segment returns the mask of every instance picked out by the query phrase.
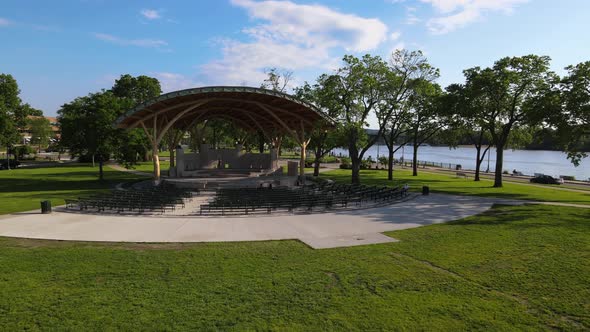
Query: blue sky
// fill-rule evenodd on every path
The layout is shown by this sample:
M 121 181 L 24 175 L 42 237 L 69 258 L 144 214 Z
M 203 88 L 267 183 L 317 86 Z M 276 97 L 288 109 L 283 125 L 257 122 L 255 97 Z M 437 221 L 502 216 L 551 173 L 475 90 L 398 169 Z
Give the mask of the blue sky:
M 113 81 L 122 74 L 147 75 L 159 78 L 165 91 L 208 85 L 260 85 L 266 69 L 273 67 L 283 68 L 294 72 L 294 84 L 313 80 L 320 74 L 335 69 L 344 54 L 360 55 L 369 53 L 387 57 L 395 48 L 422 49 L 432 64 L 441 69 L 441 85 L 463 81 L 462 70 L 474 66 L 488 66 L 501 57 L 535 53 L 552 57 L 552 69 L 561 74 L 566 65 L 590 60 L 590 0 L 325 0 L 310 1 L 302 0 L 280 1 L 240 0 L 161 1 L 59 0 L 54 1 L 2 0 L 0 4 L 0 72 L 12 74 L 19 82 L 23 100 L 40 109 L 47 115 L 55 115 L 61 105 L 77 97 L 112 86 Z

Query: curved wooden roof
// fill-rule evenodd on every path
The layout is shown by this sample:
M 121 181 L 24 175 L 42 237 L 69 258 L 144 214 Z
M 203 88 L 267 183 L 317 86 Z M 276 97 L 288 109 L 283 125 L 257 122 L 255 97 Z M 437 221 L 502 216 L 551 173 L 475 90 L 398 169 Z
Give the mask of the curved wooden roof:
M 229 86 L 214 86 L 189 89 L 171 92 L 139 105 L 116 120 L 115 126 L 122 128 L 134 128 L 142 125 L 151 129 L 154 118 L 158 127 L 165 125 L 171 121 L 176 121 L 170 127 L 181 129 L 188 129 L 195 124 L 210 118 L 223 118 L 232 121 L 246 129 L 267 131 L 275 129 L 281 131 L 285 131 L 285 127 L 299 132 L 302 128 L 309 131 L 319 120 L 324 120 L 329 127 L 333 124 L 333 120 L 323 114 L 313 105 L 305 102 L 287 94 L 260 88 Z

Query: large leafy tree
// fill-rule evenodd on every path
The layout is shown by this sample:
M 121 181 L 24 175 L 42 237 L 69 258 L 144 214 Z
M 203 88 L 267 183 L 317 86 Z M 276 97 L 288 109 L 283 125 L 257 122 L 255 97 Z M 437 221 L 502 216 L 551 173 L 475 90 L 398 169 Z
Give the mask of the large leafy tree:
M 20 139 L 19 129 L 26 127 L 28 115 L 41 116 L 42 112 L 33 108 L 29 104 L 24 104 L 19 96 L 20 92 L 17 82 L 11 74 L 0 74 L 0 144 L 10 150 L 11 146 L 17 143 Z
M 342 110 L 337 98 L 338 76 L 323 74 L 317 79 L 315 84 L 311 85 L 307 82 L 302 86 L 294 90 L 297 97 L 315 105 L 322 112 L 330 118 L 335 119 L 339 117 Z M 315 126 L 312 132 L 309 147 L 314 153 L 315 157 L 314 166 L 314 176 L 319 176 L 319 167 L 325 155 L 338 146 L 344 145 L 341 127 L 337 126 L 336 128 L 328 129 L 333 124 L 328 124 L 323 121 L 318 121 Z
M 379 104 L 377 113 L 379 122 L 379 126 L 383 128 L 382 135 L 388 149 L 388 179 L 393 180 L 393 159 L 394 153 L 407 143 L 407 139 L 396 147 L 395 145 L 401 136 L 409 137 L 408 132 L 409 128 L 408 124 L 411 118 L 408 105 L 408 100 L 412 94 L 414 87 L 421 81 L 432 82 L 439 77 L 439 70 L 431 66 L 421 51 L 397 50 L 393 52 L 389 61 L 389 69 L 387 83 L 383 101 Z
M 77 98 L 72 102 L 64 104 L 58 112 L 60 126 L 62 138 L 61 143 L 68 148 L 73 156 L 91 156 L 93 160 L 98 159 L 99 165 L 99 179 L 103 181 L 103 163 L 109 159 L 109 156 L 119 149 L 118 144 L 118 136 L 123 134 L 121 129 L 114 128 L 113 124 L 117 117 L 126 110 L 126 104 L 120 99 L 116 97 L 108 90 Z
M 117 160 L 124 163 L 128 166 L 136 163 L 138 155 L 145 151 L 145 136 L 140 130 L 125 131 L 121 129 L 114 128 L 113 124 L 117 118 L 136 105 L 156 96 L 161 92 L 159 82 L 155 79 L 144 76 L 140 76 L 136 78 L 129 75 L 124 75 L 116 81 L 112 89 L 90 94 L 86 96 L 77 98 L 71 102 L 64 104 L 58 112 L 58 116 L 61 132 L 61 144 L 70 149 L 71 154 L 77 156 L 89 156 L 99 161 L 99 179 L 103 180 L 103 163 L 108 160 L 111 155 L 115 156 Z
M 590 61 L 586 61 L 573 66 L 566 67 L 568 74 L 562 79 L 560 84 L 563 112 L 556 112 L 553 114 L 560 114 L 554 122 L 559 126 L 559 131 L 563 139 L 565 139 L 565 145 L 568 156 L 575 165 L 578 166 L 582 158 L 587 157 L 587 153 L 579 149 L 583 146 L 580 143 L 588 139 L 590 135 Z
M 159 81 L 155 78 L 143 75 L 135 77 L 125 73 L 118 78 L 110 90 L 116 98 L 120 98 L 124 108 L 130 109 L 140 104 L 159 96 L 162 92 Z M 150 157 L 149 151 L 152 149 L 150 142 L 142 129 L 137 128 L 129 130 L 124 134 L 117 135 L 119 139 L 118 144 L 120 148 L 115 152 L 115 157 L 129 167 L 136 163 L 139 155 L 145 162 Z M 179 143 L 172 142 L 174 147 Z M 173 151 L 171 157 L 174 158 Z
M 528 55 L 520 57 L 508 57 L 497 60 L 492 67 L 483 69 L 477 67 L 465 70 L 466 85 L 485 100 L 489 100 L 489 107 L 482 119 L 483 126 L 489 131 L 496 149 L 496 161 L 494 187 L 502 187 L 503 153 L 509 142 L 512 130 L 524 126 L 531 126 L 541 122 L 547 115 L 546 108 L 538 107 L 538 100 L 551 90 L 552 84 L 556 83 L 556 75 L 549 70 L 550 58 L 546 56 Z
M 446 89 L 447 93 L 443 99 L 444 107 L 456 115 L 450 125 L 449 135 L 446 135 L 447 143 L 453 146 L 460 140 L 468 142 L 474 146 L 476 151 L 475 161 L 476 165 L 474 181 L 480 181 L 481 166 L 486 157 L 491 147 L 491 138 L 483 120 L 489 111 L 491 101 L 485 95 L 473 90 L 473 86 L 467 86 L 460 84 L 451 84 Z
M 337 85 L 335 89 L 335 97 L 341 108 L 338 119 L 341 124 L 352 165 L 352 184 L 360 184 L 360 165 L 365 153 L 373 146 L 382 134 L 383 126 L 379 128 L 377 135 L 367 139 L 365 129 L 368 125 L 369 116 L 376 116 L 383 123 L 389 120 L 387 116 L 377 116 L 378 105 L 383 102 L 387 91 L 389 72 L 387 65 L 380 57 L 368 55 L 358 58 L 347 54 L 343 60 L 343 66 L 336 71 Z
M 414 86 L 412 94 L 409 99 L 410 111 L 410 117 L 408 134 L 413 145 L 413 176 L 418 176 L 417 160 L 419 147 L 445 127 L 448 123 L 447 109 L 444 108 L 441 100 L 443 95 L 441 87 L 439 85 L 426 80 L 418 80 Z
M 116 80 L 111 90 L 114 96 L 131 100 L 135 104 L 139 104 L 145 102 L 158 96 L 162 93 L 161 87 L 159 81 L 155 78 L 143 75 L 135 77 L 128 74 L 119 76 L 121 77 Z

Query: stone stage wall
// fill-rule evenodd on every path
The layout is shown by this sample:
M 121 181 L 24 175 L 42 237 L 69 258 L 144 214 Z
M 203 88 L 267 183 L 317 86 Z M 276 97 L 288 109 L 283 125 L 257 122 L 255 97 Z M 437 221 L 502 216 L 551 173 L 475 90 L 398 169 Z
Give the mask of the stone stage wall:
M 253 153 L 245 153 L 241 145 L 237 145 L 235 149 L 212 149 L 209 144 L 201 144 L 199 153 L 186 153 L 181 149 L 176 149 L 176 167 L 170 170 L 170 175 L 174 177 L 185 177 L 190 176 L 196 171 L 210 169 L 226 169 L 245 170 L 249 169 L 256 170 L 276 170 L 278 167 L 278 155 L 276 149 L 271 149 L 270 153 L 263 154 Z

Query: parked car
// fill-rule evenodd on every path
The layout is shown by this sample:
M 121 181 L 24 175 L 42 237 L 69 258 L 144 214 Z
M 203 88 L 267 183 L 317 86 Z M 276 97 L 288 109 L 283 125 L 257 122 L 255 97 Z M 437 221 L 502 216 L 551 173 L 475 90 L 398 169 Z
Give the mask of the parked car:
M 13 159 L 10 159 L 10 164 L 9 164 L 11 169 L 13 168 L 17 168 L 20 164 L 21 163 Z M 7 160 L 0 160 L 0 170 L 7 169 L 8 169 L 8 164 Z
M 531 184 L 532 183 L 549 184 L 556 184 L 558 185 L 562 183 L 563 182 L 559 180 L 561 179 L 556 179 L 548 175 L 541 175 L 530 179 Z

